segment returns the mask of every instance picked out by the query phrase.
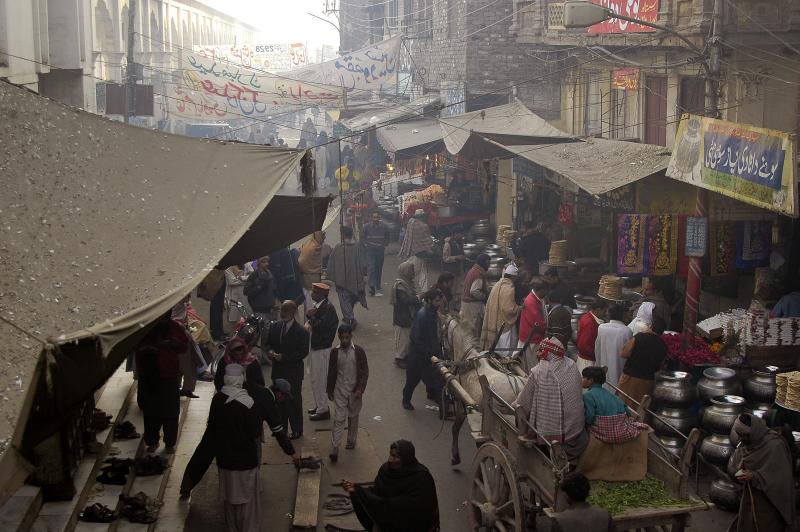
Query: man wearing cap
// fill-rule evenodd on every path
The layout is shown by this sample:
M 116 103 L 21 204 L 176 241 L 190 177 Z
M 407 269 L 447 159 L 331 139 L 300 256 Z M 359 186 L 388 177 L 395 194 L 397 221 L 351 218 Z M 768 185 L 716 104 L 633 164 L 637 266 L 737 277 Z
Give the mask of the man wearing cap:
M 521 308 L 516 301 L 516 291 L 514 282 L 520 272 L 513 262 L 506 266 L 502 277 L 492 288 L 487 299 L 481 333 L 481 339 L 484 351 L 490 349 L 497 340 L 497 352 L 503 356 L 511 356 L 511 348 L 516 348 L 517 342 L 517 321 Z
M 398 256 L 401 261 L 410 260 L 414 266 L 417 293 L 423 293 L 427 291 L 429 287 L 429 274 L 427 265 L 424 259 L 429 254 L 433 247 L 433 242 L 430 230 L 425 222 L 426 216 L 424 209 L 416 209 L 414 217 L 409 220 L 406 226 L 404 237 Z
M 313 283 L 312 288 L 312 298 L 314 305 L 308 312 L 305 327 L 310 334 L 310 348 L 311 374 L 314 408 L 308 410 L 311 421 L 330 419 L 329 405 L 326 390 L 330 351 L 335 338 L 339 322 L 338 314 L 328 299 L 330 288 L 326 283 Z
M 532 369 L 524 386 L 514 403 L 517 409 L 519 418 L 520 438 L 544 444 L 546 442 L 560 442 L 569 459 L 578 458 L 588 444 L 589 440 L 585 427 L 585 418 L 582 391 L 582 379 L 574 362 L 566 356 L 566 351 L 561 340 L 555 337 L 541 341 L 538 353 L 539 363 Z
M 339 346 L 331 350 L 326 391 L 329 400 L 335 403 L 335 413 L 332 431 L 332 448 L 329 456 L 331 461 L 335 463 L 338 459 L 339 450 L 346 423 L 347 433 L 346 449 L 354 449 L 356 445 L 362 399 L 367 383 L 369 373 L 367 359 L 364 349 L 352 342 L 352 327 L 346 324 L 341 324 L 338 329 Z
M 272 362 L 272 381 L 286 380 L 292 391 L 287 398 L 288 420 L 292 431 L 290 435 L 290 439 L 297 439 L 303 435 L 302 386 L 304 370 L 304 359 L 309 353 L 309 334 L 294 318 L 298 306 L 293 300 L 287 300 L 280 306 L 280 320 L 271 323 L 266 336 L 265 347 L 268 356 Z

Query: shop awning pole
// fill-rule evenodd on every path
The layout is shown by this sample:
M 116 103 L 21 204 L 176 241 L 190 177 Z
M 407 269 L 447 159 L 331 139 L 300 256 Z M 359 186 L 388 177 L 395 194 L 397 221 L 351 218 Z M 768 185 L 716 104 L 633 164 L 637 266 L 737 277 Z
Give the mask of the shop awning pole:
M 701 289 L 701 280 L 702 272 L 701 270 L 702 258 L 698 257 L 690 257 L 689 262 L 686 292 L 685 295 L 685 304 L 683 330 L 686 333 L 694 335 L 698 316 L 698 312 Z M 696 199 L 695 216 L 700 217 L 706 217 L 708 206 L 708 192 L 704 189 L 698 187 L 696 190 Z

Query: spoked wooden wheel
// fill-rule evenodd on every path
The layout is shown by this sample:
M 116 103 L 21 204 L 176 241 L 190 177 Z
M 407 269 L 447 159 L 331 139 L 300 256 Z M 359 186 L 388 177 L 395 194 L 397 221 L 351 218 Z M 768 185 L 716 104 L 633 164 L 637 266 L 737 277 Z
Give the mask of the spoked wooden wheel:
M 479 448 L 472 465 L 471 484 L 468 509 L 471 527 L 473 531 L 523 532 L 525 523 L 524 506 L 520 484 L 520 478 L 513 458 L 507 450 L 495 443 L 491 442 L 483 445 Z

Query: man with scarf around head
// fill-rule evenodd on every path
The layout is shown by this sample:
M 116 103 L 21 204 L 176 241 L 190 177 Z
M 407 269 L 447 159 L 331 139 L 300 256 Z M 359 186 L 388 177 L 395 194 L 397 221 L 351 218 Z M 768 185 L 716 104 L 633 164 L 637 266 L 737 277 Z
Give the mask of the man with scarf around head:
M 502 278 L 492 287 L 487 300 L 481 333 L 481 340 L 484 351 L 490 349 L 497 340 L 496 351 L 502 356 L 508 357 L 512 354 L 511 349 L 516 348 L 518 339 L 517 322 L 521 309 L 516 300 L 516 291 L 514 283 L 519 273 L 517 266 L 513 263 L 509 263 L 505 268 Z
M 429 396 L 436 397 L 440 402 L 443 383 L 441 377 L 431 364 L 431 356 L 442 357 L 441 341 L 439 334 L 438 311 L 443 299 L 442 293 L 437 289 L 430 289 L 423 297 L 425 304 L 417 313 L 412 324 L 408 354 L 406 358 L 406 381 L 403 389 L 402 402 L 403 409 L 414 410 L 411 400 L 415 389 L 421 380 L 425 383 Z
M 399 440 L 391 444 L 389 457 L 386 463 L 382 465 L 371 487 L 359 486 L 348 480 L 343 481 L 342 486 L 350 496 L 356 516 L 365 530 L 385 532 L 438 532 L 440 528 L 438 504 L 435 482 L 429 470 L 417 461 L 413 444 L 405 440 Z
M 792 531 L 797 530 L 792 457 L 787 442 L 783 437 L 768 428 L 763 419 L 749 414 L 742 414 L 736 420 L 731 432 L 731 440 L 735 443 L 739 443 L 728 464 L 728 473 L 744 485 L 738 518 L 738 532 Z
M 582 453 L 589 441 L 584 425 L 584 405 L 582 395 L 581 376 L 574 362 L 568 358 L 562 341 L 555 337 L 551 337 L 542 341 L 539 346 L 539 363 L 532 369 L 524 386 L 514 403 L 520 417 L 520 437 L 541 444 L 548 442 L 560 442 L 569 459 L 575 459 Z
M 477 255 L 475 263 L 467 273 L 464 280 L 464 285 L 461 303 L 460 318 L 469 328 L 474 338 L 478 338 L 481 329 L 486 300 L 489 292 L 487 275 L 490 259 L 488 255 L 484 254 Z
M 395 352 L 394 357 L 396 366 L 406 368 L 405 359 L 407 355 L 411 329 L 415 315 L 421 304 L 414 287 L 414 265 L 409 261 L 405 261 L 398 266 L 398 276 L 390 291 L 390 303 L 393 308 L 393 322 L 395 338 Z
M 240 337 L 234 337 L 227 342 L 223 356 L 218 362 L 214 378 L 214 384 L 217 391 L 221 389 L 224 383 L 225 367 L 230 364 L 237 364 L 245 368 L 247 376 L 247 381 L 256 383 L 262 386 L 266 385 L 262 369 L 256 358 L 251 352 L 249 347 L 246 341 Z
M 338 327 L 339 346 L 331 350 L 326 391 L 329 400 L 334 403 L 335 409 L 332 431 L 332 447 L 329 457 L 334 464 L 338 459 L 339 448 L 345 427 L 347 423 L 347 435 L 346 450 L 354 449 L 356 445 L 362 399 L 366 386 L 369 374 L 367 358 L 364 349 L 352 342 L 352 329 L 348 324 L 343 324 Z
M 336 336 L 339 320 L 336 310 L 328 299 L 330 287 L 323 283 L 313 283 L 312 288 L 312 299 L 315 305 L 307 311 L 306 329 L 310 334 L 310 352 L 311 376 L 314 405 L 308 412 L 312 421 L 330 419 L 329 405 L 326 391 L 330 353 L 332 345 Z
M 290 439 L 299 439 L 303 433 L 302 384 L 304 372 L 304 360 L 309 351 L 309 334 L 294 318 L 298 306 L 293 300 L 286 300 L 281 304 L 279 320 L 271 323 L 267 331 L 264 346 L 272 363 L 271 377 L 274 382 L 280 379 L 286 380 L 291 388 L 291 395 L 285 399 L 288 412 L 288 420 L 292 430 Z
M 208 420 L 207 433 L 219 471 L 220 494 L 224 507 L 224 513 L 227 529 L 232 532 L 255 532 L 260 530 L 260 482 L 259 469 L 261 420 L 254 406 L 254 400 L 243 387 L 245 379 L 245 369 L 237 364 L 230 364 L 225 367 L 224 384 L 212 400 Z

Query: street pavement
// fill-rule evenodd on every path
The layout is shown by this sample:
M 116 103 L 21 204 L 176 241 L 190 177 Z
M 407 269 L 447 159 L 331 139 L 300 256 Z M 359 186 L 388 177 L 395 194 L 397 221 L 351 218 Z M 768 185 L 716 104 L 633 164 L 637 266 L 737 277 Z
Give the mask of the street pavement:
M 399 262 L 396 255 L 398 244 L 392 244 L 387 253 L 383 277 L 384 297 L 368 297 L 369 310 L 356 306 L 357 329 L 353 340 L 365 349 L 369 360 L 370 376 L 361 411 L 358 448 L 351 451 L 341 449 L 338 464 L 331 464 L 328 458 L 330 447 L 330 421 L 314 422 L 306 421 L 304 438 L 297 442 L 304 456 L 312 453 L 322 458 L 323 465 L 318 530 L 324 530 L 326 522 L 355 525 L 352 516 L 343 520 L 328 519 L 322 505 L 329 493 L 344 493 L 335 485 L 345 479 L 361 482 L 371 481 L 381 463 L 385 462 L 390 443 L 400 438 L 411 440 L 416 447 L 418 459 L 430 469 L 436 483 L 443 532 L 461 532 L 469 529 L 464 503 L 468 494 L 471 463 L 475 452 L 475 446 L 465 427 L 461 430 L 460 441 L 462 464 L 454 467 L 450 465 L 451 421 L 441 422 L 436 411 L 429 409 L 434 403 L 426 399 L 424 386 L 420 384 L 413 397 L 414 411 L 405 411 L 401 405 L 401 394 L 406 372 L 394 366 L 392 315 L 388 294 Z M 287 457 L 283 457 L 271 438 L 267 437 L 262 468 L 262 503 L 263 531 L 281 532 L 290 530 L 295 501 L 296 472 Z M 202 482 L 193 492 L 190 511 L 184 527 L 186 531 L 224 529 L 224 520 L 218 496 L 216 469 L 212 467 Z M 694 514 L 689 530 L 725 531 L 734 514 L 716 510 Z M 307 359 L 303 393 L 305 411 L 311 402 L 310 377 Z M 337 239 L 332 227 L 328 232 L 328 241 L 333 245 Z M 339 310 L 337 295 L 332 289 L 330 298 Z M 202 301 L 195 301 L 203 313 L 207 308 Z M 549 526 L 540 519 L 540 530 L 548 530 Z M 265 376 L 269 378 L 270 367 L 264 367 Z

